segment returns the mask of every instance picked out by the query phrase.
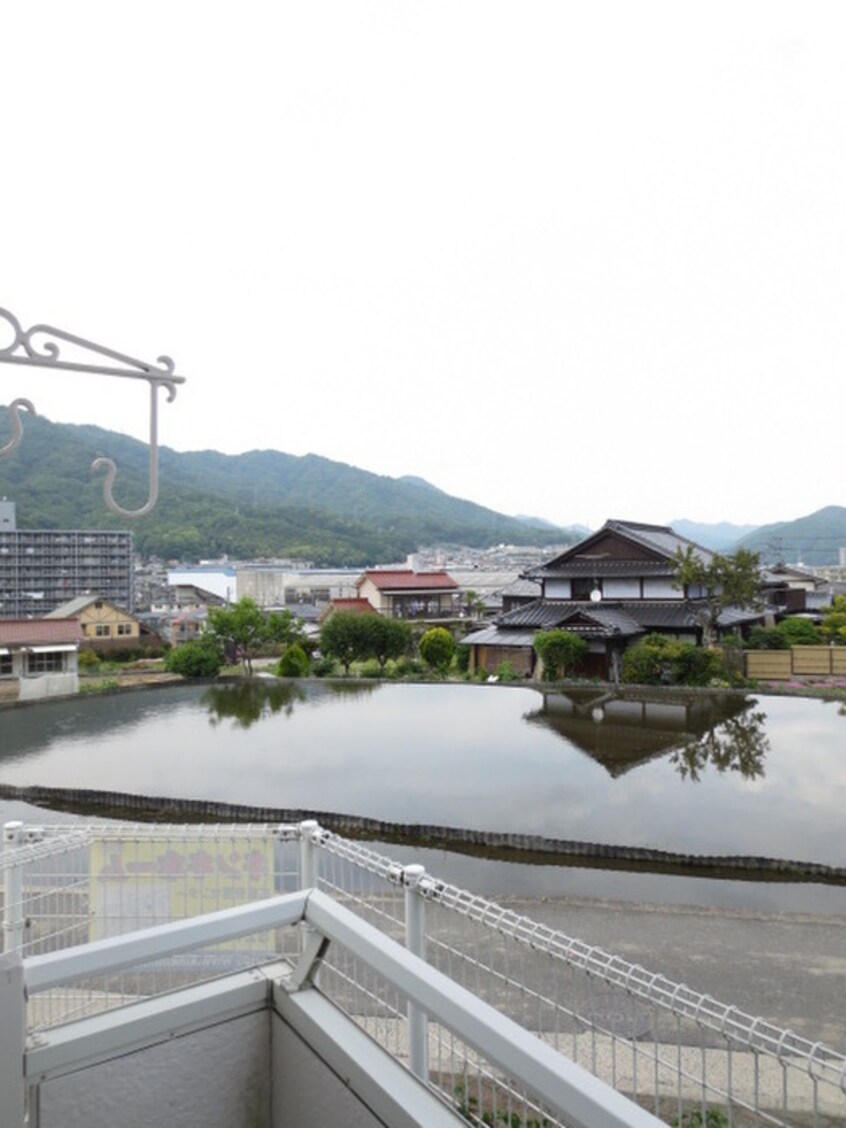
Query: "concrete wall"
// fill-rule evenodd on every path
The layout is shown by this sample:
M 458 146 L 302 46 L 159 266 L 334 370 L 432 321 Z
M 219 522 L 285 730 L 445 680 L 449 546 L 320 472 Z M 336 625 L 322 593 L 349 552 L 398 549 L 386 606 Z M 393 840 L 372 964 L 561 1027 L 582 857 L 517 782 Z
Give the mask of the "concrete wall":
M 309 1125 L 342 1126 L 346 1128 L 377 1128 L 382 1123 L 344 1083 L 290 1027 L 274 1014 L 272 1018 L 272 1037 L 271 1066 L 273 1078 L 272 1128 L 304 1128 Z
M 78 674 L 75 672 L 45 674 L 29 677 L 22 677 L 19 681 L 19 700 L 35 700 L 57 695 L 73 694 L 78 692 L 79 686 Z
M 336 1071 L 270 1006 L 253 1013 L 207 1025 L 188 1032 L 42 1082 L 39 1091 L 40 1128 L 144 1128 L 159 1124 L 168 1128 L 305 1128 L 337 1125 L 346 1128 L 378 1128 L 387 1122 L 360 1099 L 346 1074 Z M 386 1055 L 379 1077 L 372 1078 L 375 1086 L 399 1071 L 406 1085 L 419 1083 L 409 1080 L 405 1070 Z M 445 1112 L 432 1119 L 424 1113 L 402 1121 L 406 1124 L 444 1124 Z M 438 1109 L 444 1107 L 431 1095 L 422 1098 Z M 461 1123 L 456 1115 L 448 1122 Z M 5 1124 L 0 1107 L 0 1124 Z
M 188 1034 L 41 1084 L 40 1098 L 41 1128 L 146 1128 L 157 1124 L 170 1128 L 271 1128 L 270 1097 L 270 1012 L 266 1010 Z M 322 1122 L 302 1120 L 300 1125 Z

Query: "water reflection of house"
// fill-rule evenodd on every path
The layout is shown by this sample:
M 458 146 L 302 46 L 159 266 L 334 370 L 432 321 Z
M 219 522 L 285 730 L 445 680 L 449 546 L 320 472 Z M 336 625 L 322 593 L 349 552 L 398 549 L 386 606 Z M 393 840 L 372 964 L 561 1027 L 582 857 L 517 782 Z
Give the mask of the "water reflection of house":
M 525 721 L 551 730 L 604 766 L 610 775 L 616 777 L 647 761 L 698 740 L 721 724 L 749 708 L 749 702 L 740 696 L 662 691 L 652 695 L 641 689 L 629 695 L 624 691 L 609 692 L 597 687 L 562 692 L 544 692 L 542 707 L 526 715 Z
M 508 660 L 519 674 L 537 674 L 532 641 L 536 632 L 563 628 L 581 636 L 589 645 L 579 673 L 585 676 L 617 680 L 622 652 L 646 633 L 658 632 L 688 643 L 702 643 L 702 592 L 675 587 L 675 553 L 690 547 L 707 563 L 714 554 L 664 526 L 609 520 L 600 530 L 546 564 L 528 571 L 524 577 L 540 586 L 539 598 L 517 606 L 497 618 L 493 624 L 462 639 L 471 649 L 471 669 L 484 668 L 493 673 L 499 663 Z M 729 632 L 762 620 L 762 614 L 754 609 L 726 608 L 719 617 L 719 628 Z

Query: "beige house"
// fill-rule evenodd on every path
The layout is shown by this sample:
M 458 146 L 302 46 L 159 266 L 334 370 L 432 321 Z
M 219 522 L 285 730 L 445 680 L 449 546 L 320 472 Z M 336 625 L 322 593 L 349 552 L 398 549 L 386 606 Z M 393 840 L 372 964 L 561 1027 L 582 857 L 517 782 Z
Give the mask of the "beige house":
M 121 650 L 137 649 L 141 645 L 159 641 L 152 639 L 134 615 L 107 599 L 91 594 L 78 597 L 62 605 L 47 615 L 44 619 L 71 618 L 77 620 L 80 625 L 85 645 L 101 653 L 106 653 Z
M 459 584 L 446 571 L 426 572 L 416 572 L 410 569 L 374 569 L 365 571 L 356 584 L 358 598 L 366 600 L 377 612 L 386 617 L 405 619 L 443 619 L 459 616 Z
M 61 694 L 78 692 L 78 653 L 82 635 L 79 622 L 72 618 L 0 620 L 0 697 L 25 700 Z

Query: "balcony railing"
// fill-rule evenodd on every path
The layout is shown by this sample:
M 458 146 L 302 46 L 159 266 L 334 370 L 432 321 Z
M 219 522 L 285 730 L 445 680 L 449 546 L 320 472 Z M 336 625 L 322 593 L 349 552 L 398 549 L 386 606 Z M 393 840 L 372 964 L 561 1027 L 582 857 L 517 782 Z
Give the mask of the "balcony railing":
M 430 876 L 417 866 L 405 866 L 310 823 L 291 826 L 143 826 L 104 824 L 37 828 L 6 825 L 4 927 L 6 952 L 23 959 L 33 1079 L 47 1074 L 37 1049 L 70 1023 L 99 1022 L 98 1016 L 201 987 L 213 977 L 286 962 L 288 987 L 310 988 L 428 1087 L 444 1106 L 474 1124 L 616 1124 L 579 1104 L 611 1089 L 626 1101 L 626 1115 L 682 1124 L 846 1124 L 846 1055 L 807 1039 Z M 401 939 L 410 953 L 396 954 L 394 940 Z M 206 923 L 183 919 L 198 913 Z

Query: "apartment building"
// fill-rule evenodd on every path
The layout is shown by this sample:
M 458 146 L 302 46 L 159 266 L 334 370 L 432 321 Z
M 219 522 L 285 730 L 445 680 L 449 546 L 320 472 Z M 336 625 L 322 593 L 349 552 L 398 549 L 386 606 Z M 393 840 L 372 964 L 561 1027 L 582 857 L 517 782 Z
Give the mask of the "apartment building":
M 16 526 L 15 503 L 2 498 L 0 502 L 0 619 L 11 619 L 43 616 L 77 596 L 94 593 L 130 611 L 134 609 L 133 582 L 132 533 L 120 530 L 19 530 Z

